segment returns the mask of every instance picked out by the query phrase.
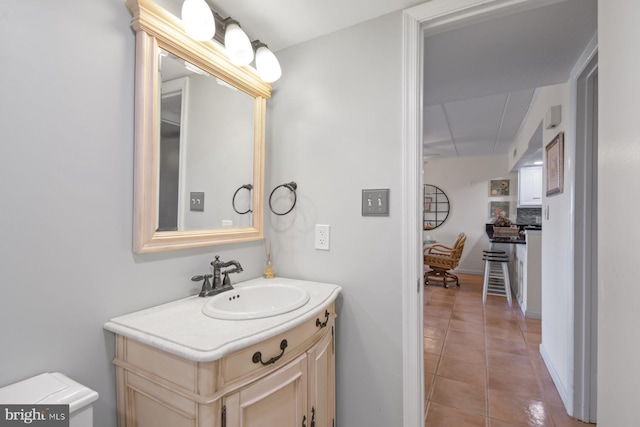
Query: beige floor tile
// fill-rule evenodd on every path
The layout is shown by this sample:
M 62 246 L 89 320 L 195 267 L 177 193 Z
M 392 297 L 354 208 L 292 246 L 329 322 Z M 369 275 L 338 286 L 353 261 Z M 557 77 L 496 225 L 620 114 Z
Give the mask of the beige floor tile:
M 454 303 L 453 301 L 449 302 L 450 301 L 433 300 L 429 300 L 425 305 L 425 310 L 432 308 L 440 308 L 451 311 L 453 309 Z
M 537 378 L 532 372 L 518 371 L 507 371 L 493 367 L 488 367 L 488 378 L 487 387 L 491 390 L 496 390 L 510 392 L 515 395 L 543 400 L 543 396 Z
M 438 366 L 437 375 L 442 377 L 480 386 L 486 387 L 486 368 L 484 364 L 471 363 L 456 359 L 446 357 L 442 357 Z
M 517 373 L 524 372 L 530 375 L 535 375 L 535 372 L 533 368 L 532 363 L 529 357 L 510 353 L 494 352 L 489 351 L 487 354 L 487 365 L 491 368 L 495 368 Z
M 485 348 L 485 337 L 479 334 L 475 334 L 454 330 L 449 330 L 446 336 L 445 341 L 459 344 L 463 344 L 471 348 L 480 350 Z
M 425 313 L 423 321 L 423 325 L 426 326 L 432 326 L 444 328 L 448 328 L 449 326 L 450 319 L 448 318 L 436 317 L 430 316 L 426 313 Z
M 524 356 L 528 356 L 528 348 L 525 343 L 523 338 L 521 341 L 506 340 L 498 338 L 488 336 L 486 337 L 487 349 L 488 351 L 509 353 Z
M 424 369 L 425 373 L 435 374 L 437 370 L 440 357 L 439 355 L 425 352 L 424 355 Z
M 486 336 L 508 340 L 516 341 L 520 342 L 524 340 L 523 332 L 516 326 L 515 328 L 507 328 L 485 325 Z
M 466 313 L 481 316 L 483 315 L 483 308 L 481 304 L 459 303 L 457 301 L 452 310 L 454 314 L 461 313 Z
M 481 364 L 486 365 L 486 350 L 474 348 L 467 345 L 450 342 L 445 342 L 445 344 L 442 352 L 442 356 L 471 363 Z
M 453 319 L 450 322 L 449 327 L 451 330 L 455 330 L 482 335 L 484 335 L 484 325 Z
M 524 397 L 518 396 L 510 392 L 506 392 L 493 390 L 488 390 L 488 397 L 489 417 L 514 424 L 535 427 L 553 427 L 553 423 L 550 412 L 543 401 Z
M 486 427 L 486 419 L 484 416 L 469 414 L 463 411 L 433 402 L 428 406 L 425 422 L 425 427 Z
M 522 425 L 520 424 L 514 424 L 505 422 L 491 418 L 488 418 L 488 427 L 522 427 Z
M 425 391 L 425 395 L 428 400 L 430 397 L 433 386 L 435 375 L 429 373 L 425 373 L 424 377 Z
M 475 324 L 482 324 L 483 320 L 483 314 L 477 314 L 465 312 L 454 311 L 452 314 L 452 320 L 459 320 Z
M 431 338 L 435 339 L 444 340 L 446 335 L 446 328 L 433 326 L 423 326 L 423 334 L 425 338 Z
M 448 319 L 450 318 L 452 313 L 451 309 L 436 307 L 430 305 L 426 305 L 424 308 L 424 313 L 427 315 L 434 317 L 444 318 Z
M 516 303 L 509 309 L 505 298 L 490 296 L 486 304 L 482 304 L 482 276 L 459 274 L 461 287 L 426 286 L 424 294 L 424 355 L 426 414 L 426 427 L 525 427 L 529 426 L 556 427 L 593 427 L 568 416 L 560 396 L 540 354 L 541 332 L 541 320 L 525 318 Z
M 436 376 L 431 395 L 431 402 L 436 402 L 440 404 L 458 409 L 466 413 L 481 415 L 486 416 L 486 395 L 487 391 L 484 387 Z
M 439 355 L 443 352 L 442 351 L 444 341 L 429 338 L 425 338 L 424 341 L 424 351 L 428 353 Z

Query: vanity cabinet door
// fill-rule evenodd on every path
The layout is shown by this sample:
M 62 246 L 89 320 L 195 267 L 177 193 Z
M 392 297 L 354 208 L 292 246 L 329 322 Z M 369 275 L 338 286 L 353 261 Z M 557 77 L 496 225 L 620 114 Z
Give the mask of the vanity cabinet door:
M 307 416 L 307 369 L 308 361 L 305 353 L 287 365 L 267 376 L 232 394 L 226 396 L 223 402 L 226 419 L 226 427 L 291 427 L 312 426 Z
M 335 361 L 334 340 L 333 333 L 328 333 L 322 340 L 309 350 L 308 354 L 309 388 L 309 427 L 332 427 L 335 416 L 335 388 L 334 384 L 335 380 Z

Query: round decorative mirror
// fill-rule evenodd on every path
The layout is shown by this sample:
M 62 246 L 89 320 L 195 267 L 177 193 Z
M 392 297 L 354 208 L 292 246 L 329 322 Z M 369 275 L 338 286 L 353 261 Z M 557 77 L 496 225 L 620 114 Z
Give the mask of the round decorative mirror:
M 445 222 L 449 214 L 450 206 L 448 197 L 444 191 L 438 187 L 430 184 L 425 184 L 423 192 L 424 196 L 423 229 L 426 230 L 431 230 L 437 228 Z

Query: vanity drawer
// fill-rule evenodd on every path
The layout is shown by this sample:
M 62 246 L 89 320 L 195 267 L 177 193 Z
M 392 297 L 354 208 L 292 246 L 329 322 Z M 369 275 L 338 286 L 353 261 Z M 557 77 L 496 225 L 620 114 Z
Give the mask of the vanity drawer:
M 302 353 L 309 347 L 310 343 L 317 341 L 331 331 L 334 323 L 335 313 L 334 304 L 323 308 L 318 315 L 295 328 L 263 342 L 254 345 L 224 357 L 220 362 L 220 383 L 218 387 L 222 388 L 232 382 L 239 381 L 249 376 L 253 378 L 256 374 L 265 373 L 274 368 L 278 368 Z

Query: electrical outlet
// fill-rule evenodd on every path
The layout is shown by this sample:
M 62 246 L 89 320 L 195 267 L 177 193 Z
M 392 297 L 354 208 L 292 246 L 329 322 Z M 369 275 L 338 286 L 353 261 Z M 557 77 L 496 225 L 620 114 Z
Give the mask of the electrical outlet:
M 320 250 L 324 250 L 328 251 L 330 248 L 330 225 L 326 225 L 316 224 L 315 229 L 315 249 Z

